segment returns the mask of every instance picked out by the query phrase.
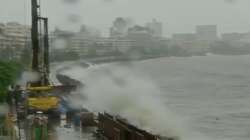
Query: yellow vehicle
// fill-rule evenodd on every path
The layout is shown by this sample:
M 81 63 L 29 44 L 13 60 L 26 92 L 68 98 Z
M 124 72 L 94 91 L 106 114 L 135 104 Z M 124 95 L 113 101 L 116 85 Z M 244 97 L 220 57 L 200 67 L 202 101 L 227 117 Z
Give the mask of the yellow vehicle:
M 28 100 L 28 107 L 33 110 L 37 110 L 46 112 L 50 110 L 57 109 L 58 107 L 58 102 L 59 102 L 57 97 L 33 97 L 35 98 L 29 97 Z
M 55 96 L 55 95 L 51 93 L 51 90 L 54 88 L 51 86 L 42 86 L 38 87 L 27 87 L 27 90 L 29 95 L 27 99 L 28 110 L 31 111 L 40 111 L 47 112 L 52 110 L 56 110 L 58 108 L 59 104 L 59 98 Z
M 48 18 L 44 17 L 41 17 L 40 12 L 40 7 L 38 1 L 39 0 L 31 0 L 32 14 L 32 25 L 31 32 L 32 54 L 32 60 L 31 64 L 32 72 L 36 73 L 36 74 L 39 78 L 35 80 L 37 81 L 28 82 L 27 85 L 26 89 L 27 95 L 25 99 L 26 106 L 28 111 L 28 114 L 32 114 L 37 111 L 48 112 L 50 115 L 50 111 L 58 109 L 59 103 L 59 99 L 53 90 L 54 90 L 54 86 L 51 86 L 50 79 L 49 74 L 50 76 L 49 54 L 49 37 L 48 22 Z M 44 37 L 39 37 L 42 36 Z

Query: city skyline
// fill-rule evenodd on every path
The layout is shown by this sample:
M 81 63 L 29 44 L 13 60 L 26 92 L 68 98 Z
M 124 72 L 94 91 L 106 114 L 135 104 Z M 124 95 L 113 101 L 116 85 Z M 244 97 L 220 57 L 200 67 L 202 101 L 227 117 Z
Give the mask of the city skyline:
M 70 30 L 78 30 L 82 24 L 90 25 L 100 30 L 106 36 L 108 35 L 110 26 L 112 25 L 112 21 L 117 17 L 128 17 L 134 20 L 134 22 L 140 25 L 143 25 L 154 18 L 163 23 L 163 35 L 168 37 L 174 33 L 184 33 L 193 32 L 195 28 L 195 25 L 218 25 L 218 33 L 239 32 L 248 32 L 250 29 L 250 20 L 247 16 L 250 12 L 250 1 L 240 0 L 235 1 L 217 0 L 194 0 L 184 1 L 179 0 L 175 1 L 165 0 L 158 0 L 156 1 L 150 0 L 142 2 L 141 0 L 97 0 L 93 1 L 87 0 L 52 0 L 54 1 L 42 0 L 43 6 L 42 13 L 50 18 L 50 29 L 52 30 L 57 26 L 63 29 Z M 30 24 L 30 0 L 2 0 L 0 6 L 0 22 L 16 21 L 25 24 Z M 12 3 L 16 3 L 14 7 Z M 154 7 L 159 7 L 156 9 L 152 8 Z

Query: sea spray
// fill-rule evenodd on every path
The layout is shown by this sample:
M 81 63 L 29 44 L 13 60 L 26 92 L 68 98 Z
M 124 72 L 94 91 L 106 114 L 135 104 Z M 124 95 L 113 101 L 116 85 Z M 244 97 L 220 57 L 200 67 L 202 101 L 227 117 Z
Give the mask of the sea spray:
M 16 83 L 19 85 L 24 86 L 28 85 L 27 84 L 27 83 L 34 82 L 38 81 L 40 77 L 39 73 L 30 71 L 24 71 L 22 74 L 20 79 L 18 79 Z
M 163 97 L 164 93 L 155 85 L 153 81 L 145 76 L 142 71 L 140 73 L 133 71 L 133 65 L 125 66 L 114 64 L 103 65 L 95 66 L 88 69 L 84 69 L 79 66 L 68 69 L 62 73 L 83 82 L 85 86 L 79 92 L 84 95 L 85 98 L 82 100 L 73 100 L 74 103 L 79 102 L 92 111 L 101 112 L 105 111 L 114 115 L 119 115 L 124 118 L 125 118 L 133 124 L 150 132 L 164 136 L 173 137 L 179 137 L 180 139 L 187 140 L 200 137 L 198 139 L 204 140 L 204 138 L 198 134 L 194 134 L 189 130 L 184 122 L 184 117 L 180 118 L 173 113 L 167 108 L 165 102 L 167 96 Z

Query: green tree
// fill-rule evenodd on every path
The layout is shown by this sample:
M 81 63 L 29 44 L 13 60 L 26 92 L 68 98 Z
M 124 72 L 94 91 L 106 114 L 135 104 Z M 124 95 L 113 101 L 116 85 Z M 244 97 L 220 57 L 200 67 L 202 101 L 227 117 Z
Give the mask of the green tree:
M 16 79 L 17 79 L 19 75 L 20 76 L 22 68 L 22 67 L 19 63 L 15 62 L 6 62 L 0 61 L 0 102 L 3 102 L 5 99 L 8 88 L 8 86 L 14 84 Z

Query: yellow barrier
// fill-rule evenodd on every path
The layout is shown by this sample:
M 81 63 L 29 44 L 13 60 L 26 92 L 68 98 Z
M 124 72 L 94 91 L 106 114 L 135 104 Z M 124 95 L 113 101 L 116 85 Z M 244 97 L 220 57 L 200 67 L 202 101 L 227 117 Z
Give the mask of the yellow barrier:
M 28 106 L 32 108 L 46 111 L 50 109 L 52 109 L 57 108 L 59 101 L 57 97 L 39 97 L 35 98 L 28 98 Z
M 53 86 L 41 86 L 39 87 L 27 87 L 26 90 L 31 91 L 49 91 L 53 89 Z

